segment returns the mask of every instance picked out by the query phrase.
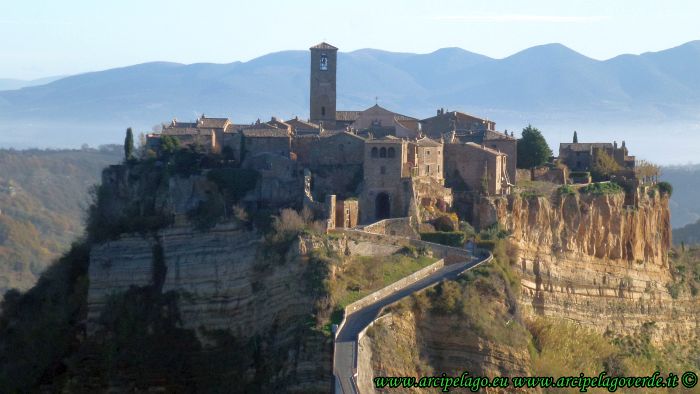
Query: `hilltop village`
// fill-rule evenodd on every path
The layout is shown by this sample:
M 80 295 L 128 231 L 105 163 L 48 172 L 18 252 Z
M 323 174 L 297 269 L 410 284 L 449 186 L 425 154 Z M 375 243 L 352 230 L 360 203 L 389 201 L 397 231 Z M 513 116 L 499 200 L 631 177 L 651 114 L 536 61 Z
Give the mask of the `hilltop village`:
M 437 217 L 441 212 L 454 211 L 468 220 L 472 217 L 473 201 L 480 196 L 503 196 L 511 193 L 518 179 L 541 180 L 562 184 L 573 181 L 581 183 L 591 182 L 586 173 L 602 152 L 616 161 L 623 177 L 633 179 L 635 162 L 623 142 L 621 147 L 610 143 L 561 143 L 559 158 L 551 158 L 551 166 L 523 172 L 516 169 L 517 141 L 513 134 L 497 131 L 495 122 L 457 111 L 439 108 L 433 117 L 420 119 L 394 112 L 378 105 L 359 111 L 336 110 L 337 48 L 324 42 L 310 48 L 310 119 L 295 118 L 286 120 L 271 117 L 269 121 L 258 120 L 252 124 L 237 124 L 226 118 L 201 117 L 193 122 L 173 121 L 164 125 L 161 132 L 147 135 L 146 148 L 159 153 L 166 141 L 176 139 L 179 146 L 189 146 L 205 152 L 219 154 L 241 167 L 256 170 L 263 177 L 256 191 L 247 197 L 246 204 L 252 208 L 298 207 L 301 203 L 328 217 L 330 227 L 352 227 L 388 218 L 413 217 L 420 221 Z

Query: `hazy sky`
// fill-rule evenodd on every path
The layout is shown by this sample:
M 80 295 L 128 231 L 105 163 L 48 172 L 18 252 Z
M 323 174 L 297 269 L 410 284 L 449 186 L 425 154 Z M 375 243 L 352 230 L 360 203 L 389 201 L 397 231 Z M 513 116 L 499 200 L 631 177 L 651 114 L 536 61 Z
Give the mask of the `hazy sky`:
M 336 1 L 199 0 L 195 1 L 169 0 L 3 0 L 0 4 L 0 78 L 27 79 L 97 70 L 157 60 L 186 63 L 205 62 L 225 63 L 240 60 L 244 61 L 270 52 L 291 49 L 305 49 L 323 39 L 346 51 L 369 47 L 394 51 L 427 53 L 443 47 L 455 46 L 490 56 L 500 58 L 534 45 L 559 42 L 590 57 L 604 59 L 623 53 L 639 53 L 664 49 L 700 38 L 700 1 L 638 1 L 530 0 L 498 1 L 396 1 L 374 0 Z

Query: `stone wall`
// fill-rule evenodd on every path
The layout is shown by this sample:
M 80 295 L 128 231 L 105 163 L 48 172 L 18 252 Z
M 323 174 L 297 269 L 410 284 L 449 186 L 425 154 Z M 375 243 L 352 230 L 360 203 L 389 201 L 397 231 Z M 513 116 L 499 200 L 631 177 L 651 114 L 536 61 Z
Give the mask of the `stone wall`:
M 543 167 L 531 168 L 531 179 L 534 181 L 540 181 L 549 182 L 557 184 L 567 184 L 568 176 L 568 169 L 565 167 L 561 167 L 551 168 L 544 166 Z
M 413 284 L 424 278 L 429 276 L 445 266 L 445 259 L 441 259 L 436 262 L 381 289 L 376 291 L 357 301 L 346 306 L 345 311 L 345 316 L 347 316 L 397 291 Z
M 432 253 L 433 257 L 444 259 L 448 265 L 457 261 L 462 261 L 470 256 L 469 252 L 465 249 L 448 246 L 405 237 L 397 236 L 373 234 L 358 230 L 342 229 L 336 229 L 331 232 L 347 236 L 347 245 L 358 244 L 363 242 L 375 245 L 382 245 L 394 247 L 398 250 L 403 247 L 408 246 L 419 248 L 424 248 Z
M 412 217 L 408 217 L 402 218 L 385 219 L 363 227 L 362 230 L 369 233 L 385 235 L 390 235 L 406 237 L 416 239 L 420 238 L 414 227 L 414 221 Z
M 241 156 L 246 156 L 262 153 L 272 153 L 277 155 L 289 157 L 291 150 L 291 139 L 289 136 L 281 137 L 276 136 L 272 137 L 250 136 L 244 136 L 241 145 L 245 151 Z

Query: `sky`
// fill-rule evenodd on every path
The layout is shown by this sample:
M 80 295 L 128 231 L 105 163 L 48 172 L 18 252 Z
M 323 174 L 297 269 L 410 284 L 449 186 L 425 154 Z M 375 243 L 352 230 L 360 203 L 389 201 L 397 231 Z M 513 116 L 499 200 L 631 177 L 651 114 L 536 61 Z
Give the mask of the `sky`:
M 336 1 L 203 0 L 193 1 L 171 0 L 24 0 L 20 1 L 2 0 L 0 4 L 0 78 L 29 79 L 94 71 L 152 61 L 170 61 L 184 63 L 245 61 L 271 52 L 294 49 L 303 50 L 320 41 L 328 41 L 344 51 L 371 48 L 402 52 L 427 53 L 443 47 L 459 47 L 496 58 L 506 57 L 531 46 L 556 42 L 561 43 L 587 56 L 601 60 L 625 53 L 637 54 L 669 48 L 700 38 L 700 2 L 694 0 L 640 1 L 529 0 L 499 1 L 384 1 L 370 0 Z

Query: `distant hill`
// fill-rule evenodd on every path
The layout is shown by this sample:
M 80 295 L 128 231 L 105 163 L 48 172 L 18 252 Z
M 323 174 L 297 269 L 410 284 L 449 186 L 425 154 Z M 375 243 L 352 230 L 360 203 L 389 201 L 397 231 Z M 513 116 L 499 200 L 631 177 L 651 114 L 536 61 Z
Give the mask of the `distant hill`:
M 700 165 L 687 165 L 683 166 L 674 166 L 662 167 L 661 172 L 661 179 L 672 184 L 674 190 L 670 202 L 671 214 L 671 222 L 672 228 L 676 229 L 700 220 Z M 700 237 L 700 231 L 697 236 Z
M 0 78 L 0 91 L 5 90 L 10 90 L 19 89 L 25 87 L 43 85 L 65 77 L 66 76 L 54 76 L 52 77 L 48 77 L 30 80 L 28 80 Z
M 89 202 L 88 188 L 100 181 L 101 170 L 105 165 L 118 163 L 123 154 L 120 146 L 102 149 L 46 151 L 35 150 L 25 151 L 0 150 L 0 295 L 12 287 L 24 290 L 34 285 L 39 275 L 49 263 L 62 254 L 83 231 L 83 214 Z
M 591 59 L 559 44 L 536 46 L 502 59 L 495 59 L 456 48 L 444 48 L 428 54 L 398 53 L 369 49 L 339 54 L 338 79 L 338 108 L 343 109 L 363 109 L 373 104 L 376 96 L 382 105 L 396 111 L 420 117 L 431 116 L 438 107 L 462 110 L 495 120 L 500 128 L 521 128 L 532 121 L 543 127 L 556 145 L 565 134 L 567 141 L 573 129 L 589 128 L 588 137 L 626 138 L 631 141 L 636 134 L 656 138 L 650 127 L 667 127 L 680 123 L 679 130 L 688 130 L 689 125 L 700 126 L 700 40 L 666 50 L 638 55 L 623 55 L 604 61 Z M 258 118 L 308 116 L 308 53 L 304 51 L 282 51 L 248 61 L 225 64 L 184 64 L 155 62 L 71 76 L 44 85 L 0 92 L 0 132 L 0 146 L 50 145 L 119 142 L 127 125 L 148 131 L 153 125 L 173 118 L 192 119 L 202 113 L 214 116 L 230 116 L 237 122 L 251 122 Z M 654 160 L 653 141 L 641 141 L 634 153 L 642 152 Z M 618 130 L 622 124 L 628 127 L 612 137 L 606 126 Z
M 673 230 L 673 243 L 677 245 L 683 244 L 688 245 L 700 245 L 700 219 L 698 221 Z

